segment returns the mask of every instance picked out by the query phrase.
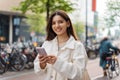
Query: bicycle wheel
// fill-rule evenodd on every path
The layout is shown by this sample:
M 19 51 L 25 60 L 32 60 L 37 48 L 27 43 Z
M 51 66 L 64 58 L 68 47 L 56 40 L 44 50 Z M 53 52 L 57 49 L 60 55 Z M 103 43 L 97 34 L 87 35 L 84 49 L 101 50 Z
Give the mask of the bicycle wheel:
M 118 59 L 115 59 L 115 72 L 117 76 L 119 75 L 120 71 L 120 69 Z
M 110 64 L 107 70 L 106 69 L 108 79 L 112 79 L 113 77 L 113 71 L 111 69 L 112 66 Z
M 2 64 L 1 60 L 0 63 L 0 74 L 6 73 L 5 72 L 5 68 L 6 68 L 4 64 Z
M 12 70 L 16 71 L 20 71 L 24 69 L 25 65 L 26 65 L 25 58 L 23 55 L 20 55 L 16 57 L 13 56 L 13 59 L 11 61 L 11 66 Z

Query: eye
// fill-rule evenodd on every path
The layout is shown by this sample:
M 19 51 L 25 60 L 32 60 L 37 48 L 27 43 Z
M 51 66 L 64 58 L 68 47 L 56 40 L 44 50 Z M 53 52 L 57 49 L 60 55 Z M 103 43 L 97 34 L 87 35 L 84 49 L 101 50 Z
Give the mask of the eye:
M 58 23 L 62 23 L 65 22 L 61 20 L 59 21 L 58 22 Z
M 56 24 L 54 23 L 56 22 L 52 22 L 52 25 Z

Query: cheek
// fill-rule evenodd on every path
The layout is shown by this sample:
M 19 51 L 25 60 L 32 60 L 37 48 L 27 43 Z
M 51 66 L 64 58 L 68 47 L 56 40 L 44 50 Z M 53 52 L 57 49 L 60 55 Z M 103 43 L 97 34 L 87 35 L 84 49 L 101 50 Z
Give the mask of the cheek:
M 65 33 L 67 31 L 67 27 L 64 27 L 63 30 Z
M 52 26 L 52 29 L 54 33 L 55 31 L 55 26 Z
M 52 26 L 52 30 L 54 31 L 54 26 Z

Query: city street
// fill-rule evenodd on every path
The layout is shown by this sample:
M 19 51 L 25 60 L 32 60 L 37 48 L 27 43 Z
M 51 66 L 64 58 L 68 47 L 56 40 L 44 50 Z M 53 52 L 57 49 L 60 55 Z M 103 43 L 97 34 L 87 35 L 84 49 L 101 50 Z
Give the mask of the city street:
M 89 60 L 88 63 L 87 67 L 89 74 L 91 78 L 91 80 L 109 80 L 105 77 L 103 77 L 103 74 L 102 69 L 99 65 L 99 58 L 98 58 L 94 60 Z M 120 80 L 120 76 L 116 76 L 111 80 Z M 118 56 L 119 60 L 119 64 L 120 62 L 120 55 Z
M 47 52 L 51 54 L 49 55 L 52 55 L 58 52 L 62 58 L 66 60 L 70 58 L 69 62 L 73 56 L 69 55 L 71 57 L 67 57 L 68 53 L 66 52 L 67 54 L 62 53 L 62 48 L 66 47 L 66 51 L 68 51 L 66 45 L 70 46 L 69 45 L 67 41 L 73 41 L 68 39 L 72 36 L 77 39 L 78 38 L 85 46 L 86 51 L 88 56 L 89 57 L 88 62 L 86 67 L 91 80 L 108 80 L 108 78 L 103 76 L 103 71 L 99 64 L 100 59 L 99 58 L 99 51 L 103 51 L 102 53 L 104 53 L 108 52 L 106 48 L 111 48 L 107 47 L 112 45 L 111 44 L 106 47 L 104 49 L 104 44 L 106 45 L 106 43 L 100 41 L 105 37 L 109 39 L 113 44 L 113 46 L 115 46 L 119 48 L 120 51 L 120 21 L 119 23 L 120 17 L 120 0 L 0 0 L 0 63 L 0 68 L 3 72 L 6 71 L 5 73 L 1 74 L 0 75 L 0 80 L 45 80 L 42 78 L 46 76 L 36 73 L 38 74 L 35 73 L 33 68 L 32 69 L 24 69 L 25 66 L 25 68 L 29 67 L 29 62 L 33 62 L 35 60 L 36 56 L 39 52 L 35 48 L 40 46 L 44 47 L 46 51 Z M 113 67 L 116 67 L 116 63 L 110 59 L 106 58 L 105 57 L 106 60 L 111 60 L 111 62 L 109 63 L 114 63 L 115 65 L 112 65 L 108 64 L 109 69 L 110 69 L 115 72 L 115 70 L 119 70 L 119 74 L 120 72 L 120 68 L 117 69 Z M 76 49 L 78 47 L 74 47 L 75 51 L 71 49 L 71 53 L 75 52 L 76 56 L 79 61 L 79 54 L 77 53 L 77 50 L 80 52 L 84 49 L 80 47 L 80 49 Z M 48 56 L 49 64 L 53 64 L 57 58 L 50 56 L 50 59 Z M 10 69 L 12 64 L 12 67 L 18 70 L 23 70 L 21 71 L 15 71 L 9 70 L 7 69 L 3 70 L 4 67 L 7 68 L 10 66 Z M 58 80 L 59 75 L 53 71 L 53 74 L 49 76 L 51 77 L 50 78 L 56 79 L 56 75 Z M 117 77 L 116 74 L 113 79 L 110 80 L 120 80 L 120 73 Z M 119 66 L 120 67 L 120 52 L 118 56 Z M 80 70 L 75 70 L 67 67 L 66 69 L 71 70 L 78 71 Z M 96 53 L 98 58 L 92 59 L 97 56 L 93 54 Z M 42 46 L 42 45 L 44 41 L 46 41 L 44 45 L 45 46 Z M 43 61 L 48 60 L 43 58 Z M 102 43 L 103 47 L 99 45 Z M 115 59 L 114 55 L 111 57 Z M 65 77 L 67 75 L 61 74 Z M 74 45 L 78 44 L 80 43 L 74 43 L 76 44 Z M 69 47 L 73 47 L 75 45 L 71 46 Z M 103 48 L 103 49 L 100 50 L 100 48 Z M 25 65 L 28 64 L 27 66 Z M 30 66 L 31 68 L 31 63 Z
M 24 70 L 19 72 L 9 71 L 5 73 L 2 75 L 0 75 L 0 80 L 42 80 L 42 78 L 39 78 L 39 75 L 36 75 L 33 70 L 34 69 L 26 70 L 27 69 Z M 105 77 L 103 77 L 102 70 L 100 66 L 99 68 L 99 58 L 97 58 L 93 60 L 88 60 L 87 69 L 89 74 L 91 78 L 91 80 L 107 80 L 107 78 Z M 111 80 L 120 80 L 120 76 L 116 77 L 113 79 Z M 120 56 L 118 56 L 119 58 L 119 63 L 120 61 Z

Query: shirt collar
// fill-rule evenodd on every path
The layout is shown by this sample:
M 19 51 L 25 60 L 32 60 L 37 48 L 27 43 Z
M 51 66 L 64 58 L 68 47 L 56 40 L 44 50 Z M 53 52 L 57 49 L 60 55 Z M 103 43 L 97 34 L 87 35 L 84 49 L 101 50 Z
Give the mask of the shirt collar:
M 60 49 L 62 50 L 67 48 L 71 49 L 74 49 L 75 45 L 74 47 L 75 41 L 75 40 L 73 36 L 70 36 L 69 40 L 65 43 L 65 46 Z M 57 39 L 57 37 L 55 37 L 53 41 L 54 43 L 55 41 L 57 45 L 58 44 Z

